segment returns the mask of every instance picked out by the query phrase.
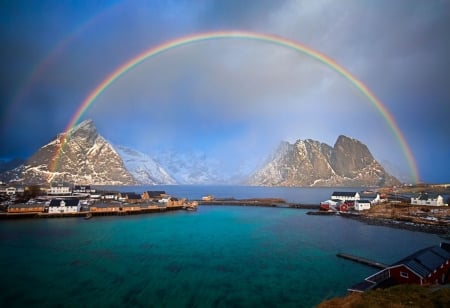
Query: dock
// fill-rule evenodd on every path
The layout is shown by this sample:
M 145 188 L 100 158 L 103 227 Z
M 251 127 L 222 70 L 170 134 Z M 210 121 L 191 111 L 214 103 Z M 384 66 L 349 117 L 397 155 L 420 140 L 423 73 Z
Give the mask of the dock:
M 341 258 L 349 260 L 363 264 L 373 267 L 381 269 L 384 269 L 388 267 L 389 266 L 380 262 L 375 261 L 361 257 L 348 254 L 344 253 L 337 253 L 336 256 Z
M 279 198 L 254 198 L 246 199 L 224 198 L 216 198 L 218 199 L 206 200 L 196 200 L 198 203 L 198 205 L 205 206 L 223 205 L 230 206 L 246 206 L 269 207 L 285 208 L 306 209 L 317 209 L 320 207 L 315 204 L 305 204 L 291 203 L 287 202 L 283 199 Z

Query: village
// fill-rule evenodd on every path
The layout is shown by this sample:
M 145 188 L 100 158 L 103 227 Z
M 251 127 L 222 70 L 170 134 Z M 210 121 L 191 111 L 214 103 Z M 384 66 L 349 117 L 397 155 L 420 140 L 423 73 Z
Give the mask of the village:
M 426 192 L 412 193 L 408 191 L 404 191 L 400 194 L 375 193 L 371 191 L 363 191 L 361 192 L 333 192 L 331 198 L 321 203 L 320 211 L 324 213 L 337 214 L 347 217 L 359 219 L 368 223 L 386 225 L 404 228 L 409 226 L 414 230 L 436 233 L 442 233 L 441 237 L 448 240 L 450 227 L 450 209 L 443 195 L 435 192 Z M 344 253 L 336 253 L 338 257 L 380 269 L 362 281 L 348 288 L 349 293 L 362 293 L 370 290 L 381 289 L 402 285 L 410 285 L 431 286 L 447 285 L 450 281 L 450 243 L 444 241 L 439 244 L 418 250 L 389 265 L 362 257 Z
M 188 201 L 184 198 L 179 198 L 169 195 L 164 191 L 145 191 L 140 194 L 133 192 L 122 192 L 96 189 L 90 185 L 72 185 L 68 183 L 57 183 L 48 186 L 40 185 L 25 186 L 0 182 L 0 217 L 27 216 L 38 215 L 42 217 L 97 215 L 120 215 L 179 209 L 195 210 L 198 205 L 244 205 L 318 209 L 307 214 L 337 214 L 352 218 L 397 221 L 448 227 L 450 223 L 450 211 L 447 188 L 430 186 L 408 187 L 399 189 L 383 188 L 376 191 L 372 190 L 356 191 L 334 191 L 329 199 L 317 204 L 300 204 L 288 203 L 278 198 L 247 199 L 243 200 L 229 199 L 219 199 L 212 196 L 205 196 L 200 200 Z
M 90 219 L 92 216 L 123 215 L 156 212 L 183 209 L 191 211 L 196 210 L 198 203 L 193 201 L 189 202 L 184 198 L 179 198 L 168 195 L 165 191 L 146 191 L 141 194 L 133 192 L 121 192 L 115 191 L 97 190 L 88 185 L 81 185 L 57 184 L 44 189 L 39 186 L 19 187 L 0 184 L 0 196 L 1 200 L 0 209 L 0 217 L 7 218 L 34 217 L 72 217 L 83 216 Z
M 424 206 L 448 206 L 448 203 L 445 203 L 444 196 L 440 194 L 438 194 L 423 192 L 416 194 L 410 197 L 402 195 L 390 195 L 383 193 L 371 191 L 353 192 L 341 192 L 337 191 L 332 194 L 330 199 L 320 203 L 320 210 L 327 211 L 345 212 L 351 210 L 360 211 L 369 210 L 374 206 L 387 203 L 394 204 L 406 204 Z
M 448 205 L 448 195 L 434 192 L 414 192 L 406 191 L 393 193 L 391 189 L 387 193 L 382 190 L 378 192 L 369 191 L 353 192 L 333 192 L 330 199 L 320 203 L 319 211 L 308 212 L 308 214 L 319 215 L 339 215 L 343 217 L 359 220 L 369 224 L 380 225 L 396 228 L 406 229 L 423 232 L 438 234 L 446 238 L 450 238 L 450 208 Z

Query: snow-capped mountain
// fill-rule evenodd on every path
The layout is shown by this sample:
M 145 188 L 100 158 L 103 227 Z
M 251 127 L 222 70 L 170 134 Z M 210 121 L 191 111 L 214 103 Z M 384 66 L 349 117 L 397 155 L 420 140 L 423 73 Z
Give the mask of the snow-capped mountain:
M 168 171 L 176 180 L 179 184 L 220 184 L 227 183 L 229 179 L 221 172 L 220 162 L 216 160 L 208 158 L 205 153 L 201 152 L 187 151 L 180 152 L 173 150 L 161 152 L 155 155 L 157 161 L 168 170 Z
M 123 185 L 190 184 L 240 184 L 244 182 L 251 185 L 282 186 L 374 186 L 399 184 L 398 180 L 387 172 L 383 168 L 373 157 L 367 147 L 356 139 L 340 136 L 333 147 L 310 139 L 297 141 L 294 145 L 284 141 L 265 164 L 255 172 L 251 173 L 252 162 L 225 166 L 220 160 L 208 158 L 204 152 L 186 151 L 166 151 L 153 156 L 156 158 L 123 146 L 114 146 L 98 133 L 91 119 L 82 122 L 66 134 L 60 134 L 47 144 L 42 147 L 24 163 L 18 167 L 0 174 L 0 180 L 8 181 L 13 180 L 28 184 L 38 184 L 48 182 L 67 182 L 77 184 L 106 185 Z
M 42 147 L 21 166 L 2 174 L 6 180 L 16 180 L 27 184 L 51 182 L 65 182 L 81 184 L 102 185 L 175 184 L 176 182 L 160 165 L 144 154 L 128 148 L 120 146 L 115 147 L 99 134 L 92 120 L 86 120 L 74 127 L 67 135 L 60 134 L 47 144 Z
M 82 122 L 70 130 L 67 134 L 60 134 L 47 144 L 42 147 L 33 155 L 21 167 L 16 168 L 17 174 L 17 178 L 26 183 L 65 182 L 84 184 L 111 185 L 127 185 L 138 183 L 126 169 L 120 156 L 106 139 L 99 135 L 91 119 Z
M 357 140 L 344 136 L 340 136 L 333 147 L 321 142 L 309 139 L 305 140 L 299 140 L 293 144 L 282 142 L 276 152 L 268 159 L 267 163 L 250 177 L 249 184 L 254 185 L 281 186 L 377 186 L 399 184 L 398 180 L 386 172 L 383 168 L 373 157 L 366 145 Z
M 177 181 L 158 163 L 149 156 L 143 153 L 127 147 L 114 145 L 114 147 L 122 159 L 125 165 L 125 167 L 139 184 L 150 184 L 154 185 L 163 184 L 177 184 Z

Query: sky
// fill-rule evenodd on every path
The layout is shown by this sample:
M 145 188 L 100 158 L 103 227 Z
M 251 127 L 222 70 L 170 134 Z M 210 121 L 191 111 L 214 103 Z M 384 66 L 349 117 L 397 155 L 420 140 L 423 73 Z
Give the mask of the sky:
M 412 154 L 422 182 L 450 183 L 449 161 L 450 153 L 450 59 L 450 0 L 444 0 L 344 0 L 306 0 L 140 1 L 82 1 L 54 0 L 28 1 L 16 0 L 0 2 L 0 102 L 1 136 L 0 159 L 26 158 L 65 129 L 89 94 L 116 69 L 139 54 L 168 41 L 212 31 L 245 31 L 278 36 L 324 54 L 343 67 L 372 91 L 392 117 Z M 79 120 L 94 119 L 98 132 L 113 143 L 131 147 L 151 155 L 164 150 L 199 151 L 219 161 L 228 168 L 237 168 L 244 163 L 255 164 L 273 151 L 282 140 L 314 139 L 333 146 L 339 134 L 355 138 L 366 144 L 376 159 L 406 181 L 413 180 L 413 173 L 397 137 L 379 109 L 349 81 L 331 67 L 295 50 L 276 44 L 248 39 L 218 39 L 184 45 L 149 58 L 120 77 L 97 98 Z

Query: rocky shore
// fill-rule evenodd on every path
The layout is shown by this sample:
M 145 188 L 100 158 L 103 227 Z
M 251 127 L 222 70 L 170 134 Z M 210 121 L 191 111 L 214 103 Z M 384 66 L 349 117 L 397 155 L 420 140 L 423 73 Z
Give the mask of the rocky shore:
M 385 218 L 369 216 L 364 215 L 360 214 L 348 213 L 341 213 L 340 215 L 343 217 L 353 219 L 372 225 L 385 226 L 394 228 L 420 232 L 429 233 L 446 236 L 449 235 L 450 229 L 450 225 L 446 224 L 435 224 L 417 223 L 409 221 L 399 220 L 391 218 Z

